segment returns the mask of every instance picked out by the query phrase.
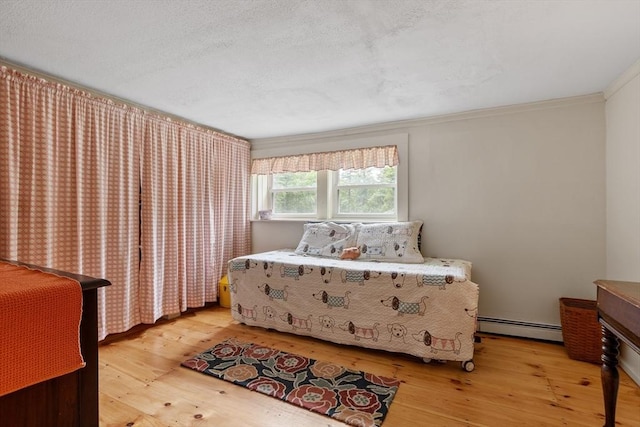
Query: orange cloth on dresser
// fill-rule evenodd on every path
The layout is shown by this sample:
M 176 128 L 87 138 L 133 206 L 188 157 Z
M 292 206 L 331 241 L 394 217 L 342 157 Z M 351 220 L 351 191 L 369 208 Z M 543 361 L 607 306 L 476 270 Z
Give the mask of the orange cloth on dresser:
M 82 309 L 82 290 L 80 284 L 75 280 L 6 263 L 0 261 L 0 396 L 10 393 L 14 391 L 82 368 L 85 364 L 80 351 L 79 331 Z

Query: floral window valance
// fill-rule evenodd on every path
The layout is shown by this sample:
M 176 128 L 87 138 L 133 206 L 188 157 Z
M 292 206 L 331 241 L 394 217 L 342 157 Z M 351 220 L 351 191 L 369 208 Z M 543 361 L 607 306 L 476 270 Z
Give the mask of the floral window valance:
M 327 152 L 303 154 L 298 155 L 257 159 L 252 160 L 251 173 L 261 175 L 288 172 L 303 172 L 325 170 L 354 169 L 362 169 L 370 167 L 381 168 L 387 166 L 396 166 L 399 162 L 397 146 L 371 147 Z

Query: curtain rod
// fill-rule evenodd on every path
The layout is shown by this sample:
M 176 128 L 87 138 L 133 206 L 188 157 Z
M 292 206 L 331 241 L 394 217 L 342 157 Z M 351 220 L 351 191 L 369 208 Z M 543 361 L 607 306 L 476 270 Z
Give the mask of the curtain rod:
M 17 63 L 0 56 L 0 66 L 10 67 L 19 72 L 31 75 L 55 83 L 61 84 L 77 90 L 84 91 L 94 96 L 105 98 L 114 102 L 124 104 L 138 109 L 148 113 L 163 116 L 169 118 L 174 121 L 178 121 L 190 125 L 214 132 L 243 141 L 247 141 L 246 138 L 205 125 L 193 121 L 173 114 L 140 104 L 130 100 L 121 98 L 114 95 L 108 94 L 100 91 L 47 73 L 28 66 Z

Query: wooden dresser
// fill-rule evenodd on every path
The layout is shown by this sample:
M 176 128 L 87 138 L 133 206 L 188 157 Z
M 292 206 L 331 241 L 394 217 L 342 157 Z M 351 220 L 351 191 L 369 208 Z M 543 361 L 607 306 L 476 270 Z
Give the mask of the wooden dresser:
M 619 374 L 617 369 L 618 359 L 619 340 L 623 341 L 636 352 L 640 354 L 640 283 L 605 280 L 596 280 L 598 318 L 602 326 L 602 368 L 601 373 L 605 413 L 605 427 L 614 427 L 615 423 L 616 402 L 619 383 Z
M 97 289 L 111 284 L 106 280 L 6 260 L 1 261 L 21 265 L 73 279 L 79 282 L 82 288 L 83 308 L 80 330 L 80 340 L 81 350 L 86 366 L 74 372 L 30 386 L 0 397 L 0 427 L 32 427 L 53 426 L 76 427 L 97 427 L 99 423 L 98 406 L 98 344 Z

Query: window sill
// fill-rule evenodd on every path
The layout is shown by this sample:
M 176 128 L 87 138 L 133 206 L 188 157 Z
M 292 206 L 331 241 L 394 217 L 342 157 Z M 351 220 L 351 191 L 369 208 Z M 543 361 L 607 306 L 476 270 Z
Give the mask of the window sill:
M 250 222 L 263 223 L 306 223 L 333 222 L 338 224 L 343 223 L 351 224 L 349 223 L 363 223 L 367 224 L 376 223 L 393 223 L 401 221 L 390 219 L 360 219 L 356 218 L 350 219 L 316 219 L 308 218 L 310 219 L 294 218 L 273 218 L 266 220 L 254 219 L 250 219 Z
M 309 219 L 270 219 L 266 220 L 256 219 L 250 219 L 250 222 L 263 223 L 282 223 L 286 222 L 303 223 L 312 221 L 316 221 L 317 220 Z

